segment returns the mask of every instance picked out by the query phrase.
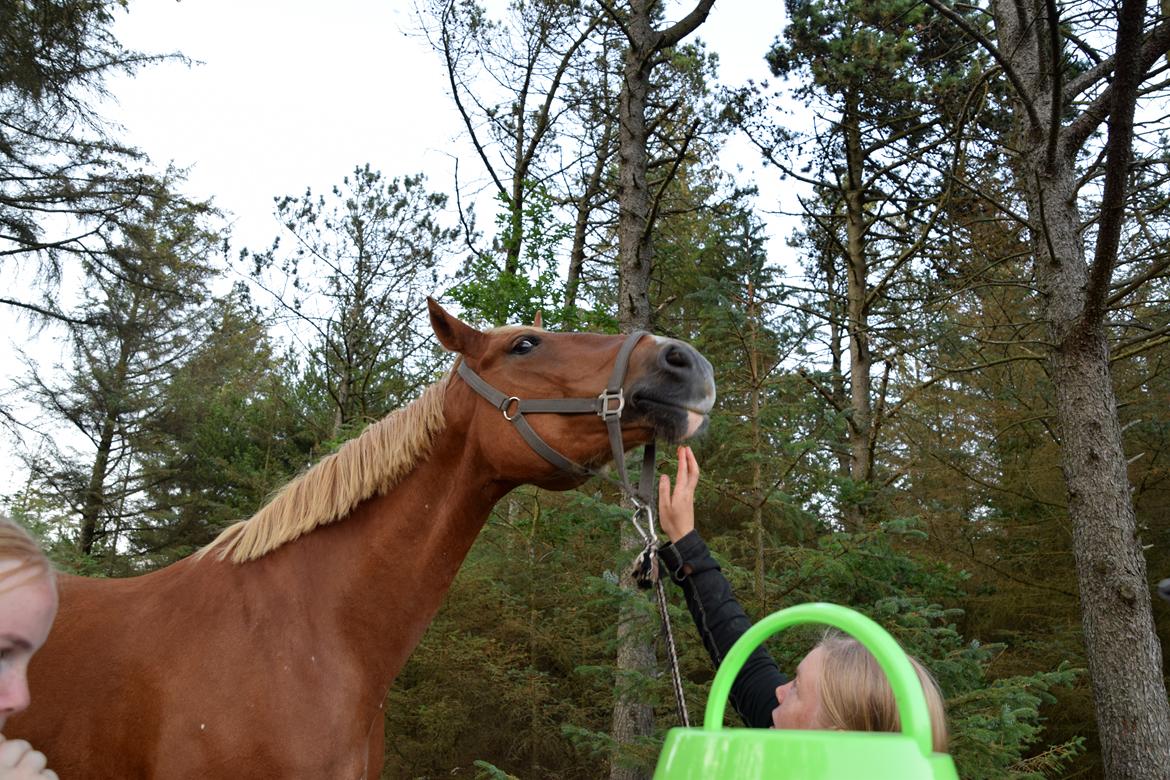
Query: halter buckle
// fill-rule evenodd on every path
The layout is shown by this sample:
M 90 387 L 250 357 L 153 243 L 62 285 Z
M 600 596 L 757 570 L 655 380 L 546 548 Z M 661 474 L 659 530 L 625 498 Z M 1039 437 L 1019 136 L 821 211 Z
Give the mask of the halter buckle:
M 607 389 L 603 391 L 598 397 L 600 404 L 598 415 L 607 421 L 613 418 L 619 418 L 624 408 L 625 402 L 623 391 L 620 387 L 616 392 L 612 392 Z M 613 401 L 618 402 L 616 408 L 612 408 L 610 402 Z
M 519 405 L 522 401 L 517 397 L 513 396 L 505 399 L 500 408 L 505 419 L 512 422 L 519 413 Z M 516 412 L 510 416 L 508 411 L 514 403 L 516 406 Z

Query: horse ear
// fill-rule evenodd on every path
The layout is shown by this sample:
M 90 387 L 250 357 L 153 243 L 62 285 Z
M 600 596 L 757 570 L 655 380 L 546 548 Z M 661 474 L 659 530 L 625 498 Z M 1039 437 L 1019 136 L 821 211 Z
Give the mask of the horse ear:
M 483 348 L 485 338 L 483 333 L 473 328 L 447 312 L 432 298 L 428 296 L 427 301 L 431 325 L 439 341 L 446 350 L 459 353 L 472 358 L 478 357 Z
M 534 317 L 533 327 L 537 329 L 543 329 L 542 318 L 542 312 L 539 310 L 537 310 Z

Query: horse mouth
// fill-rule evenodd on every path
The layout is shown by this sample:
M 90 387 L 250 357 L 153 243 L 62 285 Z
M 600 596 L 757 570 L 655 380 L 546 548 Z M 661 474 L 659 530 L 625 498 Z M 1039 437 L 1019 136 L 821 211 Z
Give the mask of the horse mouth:
M 679 403 L 663 399 L 638 395 L 631 399 L 630 407 L 636 412 L 638 416 L 651 424 L 657 437 L 662 438 L 671 443 L 676 443 L 687 440 L 701 433 L 706 427 L 709 421 L 710 405 Z

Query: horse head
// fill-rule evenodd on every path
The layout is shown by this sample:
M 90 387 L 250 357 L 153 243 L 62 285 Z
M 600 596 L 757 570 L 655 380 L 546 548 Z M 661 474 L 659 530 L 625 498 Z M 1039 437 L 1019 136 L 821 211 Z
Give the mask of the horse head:
M 589 476 L 589 470 L 613 458 L 615 447 L 604 419 L 606 413 L 618 417 L 621 451 L 661 438 L 676 443 L 698 434 L 705 426 L 716 396 L 712 367 L 708 360 L 686 342 L 649 335 L 635 336 L 550 332 L 537 327 L 511 326 L 479 331 L 450 314 L 432 300 L 428 300 L 432 328 L 443 347 L 459 354 L 462 365 L 451 379 L 446 410 L 448 425 L 460 427 L 465 447 L 485 454 L 499 481 L 532 484 L 560 490 L 580 484 Z M 526 424 L 554 452 L 585 471 L 566 466 L 539 447 L 521 430 Z M 608 393 L 620 385 L 620 395 Z

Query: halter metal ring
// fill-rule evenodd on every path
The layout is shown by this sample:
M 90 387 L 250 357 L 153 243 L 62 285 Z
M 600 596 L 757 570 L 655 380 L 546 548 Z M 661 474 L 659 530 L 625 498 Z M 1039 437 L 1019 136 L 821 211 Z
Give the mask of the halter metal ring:
M 501 405 L 501 410 L 505 419 L 509 421 L 513 421 L 518 413 L 519 413 L 518 408 L 521 401 L 518 397 L 513 396 L 507 398 Z M 509 416 L 509 409 L 514 403 L 517 405 L 517 413 Z
M 612 417 L 620 417 L 625 405 L 623 390 L 620 387 L 617 391 L 612 392 L 607 389 L 602 391 L 599 395 L 600 407 L 598 414 L 604 419 L 608 419 Z M 616 408 L 612 408 L 610 404 L 611 400 L 617 402 Z

